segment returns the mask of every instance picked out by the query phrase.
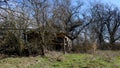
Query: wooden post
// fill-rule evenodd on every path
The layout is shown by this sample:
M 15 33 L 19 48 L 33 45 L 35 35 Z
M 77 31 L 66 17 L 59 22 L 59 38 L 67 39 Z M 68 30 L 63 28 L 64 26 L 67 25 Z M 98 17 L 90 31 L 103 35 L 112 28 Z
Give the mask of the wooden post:
M 63 40 L 64 42 L 63 47 L 64 45 L 63 50 L 64 55 L 66 52 L 66 41 L 64 36 Z

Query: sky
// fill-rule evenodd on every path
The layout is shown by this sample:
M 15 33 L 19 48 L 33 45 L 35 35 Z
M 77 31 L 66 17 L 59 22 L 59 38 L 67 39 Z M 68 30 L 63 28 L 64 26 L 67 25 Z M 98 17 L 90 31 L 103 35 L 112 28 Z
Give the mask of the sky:
M 84 3 L 84 5 L 88 5 L 90 1 L 91 2 L 99 2 L 99 1 L 103 3 L 111 4 L 116 6 L 120 8 L 120 0 L 78 0 L 79 1 L 83 1 Z M 78 1 L 76 0 L 71 0 L 74 1 L 73 3 L 75 3 L 75 1 Z M 14 0 L 13 1 L 11 0 L 9 1 L 12 1 L 13 3 Z M 16 1 L 20 1 L 22 0 L 18 0 Z M 0 0 L 0 1 L 1 1 L 2 0 Z M 53 0 L 51 0 L 51 1 L 52 1 Z
M 100 0 L 107 3 L 114 4 L 116 6 L 120 7 L 120 0 Z
M 120 8 L 120 0 L 83 0 L 83 3 L 84 1 L 87 5 L 89 2 L 101 2 L 106 4 L 107 2 L 107 4 L 116 6 Z

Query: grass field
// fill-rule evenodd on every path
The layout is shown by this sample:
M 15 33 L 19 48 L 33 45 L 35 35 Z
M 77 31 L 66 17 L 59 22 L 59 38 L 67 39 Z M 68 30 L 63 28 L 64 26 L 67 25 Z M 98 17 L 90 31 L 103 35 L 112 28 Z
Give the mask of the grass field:
M 120 51 L 98 51 L 97 53 L 93 55 L 91 54 L 67 54 L 63 55 L 62 53 L 52 52 L 46 55 L 46 57 L 37 56 L 35 57 L 17 57 L 15 58 L 11 57 L 5 58 L 0 60 L 0 68 L 120 68 Z

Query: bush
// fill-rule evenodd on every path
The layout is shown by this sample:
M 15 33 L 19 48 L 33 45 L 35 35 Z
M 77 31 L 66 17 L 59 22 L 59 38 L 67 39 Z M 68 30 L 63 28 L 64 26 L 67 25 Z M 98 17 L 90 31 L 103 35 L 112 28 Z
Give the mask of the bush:
M 3 41 L 3 43 L 1 45 L 0 49 L 2 53 L 10 55 L 13 54 L 21 55 L 24 48 L 24 44 L 23 40 L 19 38 L 19 37 L 15 35 L 16 34 L 11 31 L 8 31 L 7 35 Z
M 73 46 L 73 47 L 72 51 L 76 53 L 93 53 L 93 44 L 88 43 L 90 44 L 89 45 L 85 44 L 87 45 L 77 45 Z

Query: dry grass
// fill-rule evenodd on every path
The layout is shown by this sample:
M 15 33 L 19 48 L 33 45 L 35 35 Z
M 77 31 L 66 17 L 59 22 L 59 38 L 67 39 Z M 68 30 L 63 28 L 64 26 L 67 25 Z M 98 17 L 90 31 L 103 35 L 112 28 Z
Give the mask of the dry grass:
M 120 68 L 120 51 L 101 51 L 99 50 L 95 53 L 97 54 L 65 54 L 64 56 L 64 54 L 60 52 L 56 52 L 54 51 L 46 53 L 46 57 L 37 56 L 35 57 L 18 57 L 14 58 L 10 57 L 6 58 L 0 60 L 0 68 Z
M 114 57 L 113 58 L 117 56 L 120 56 L 120 51 L 116 51 L 108 50 L 97 50 L 95 55 L 97 56 L 106 57 L 112 57 L 110 58 Z
M 64 61 L 65 58 L 63 57 L 63 53 L 54 51 L 48 51 L 50 52 L 46 53 L 46 56 L 49 57 L 50 61 Z

